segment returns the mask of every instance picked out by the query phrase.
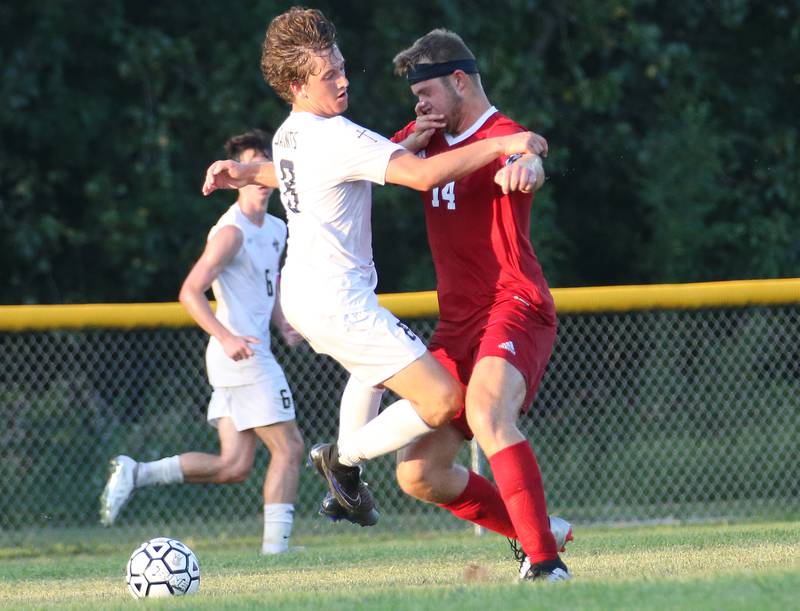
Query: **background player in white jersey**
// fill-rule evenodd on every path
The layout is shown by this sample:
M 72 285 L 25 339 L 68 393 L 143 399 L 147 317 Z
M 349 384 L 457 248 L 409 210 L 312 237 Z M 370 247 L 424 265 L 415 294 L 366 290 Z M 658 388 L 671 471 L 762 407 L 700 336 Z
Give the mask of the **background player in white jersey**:
M 383 137 L 342 117 L 349 103 L 343 57 L 337 46 L 335 27 L 319 10 L 294 8 L 271 20 L 264 42 L 261 65 L 266 80 L 293 110 L 277 132 L 272 146 L 276 163 L 245 166 L 228 161 L 215 163 L 208 169 L 204 194 L 220 187 L 238 187 L 252 182 L 279 186 L 289 221 L 289 247 L 283 279 L 282 303 L 291 323 L 318 352 L 334 356 L 352 375 L 342 397 L 338 444 L 322 444 L 312 449 L 311 460 L 328 481 L 331 493 L 350 514 L 351 521 L 369 525 L 377 519 L 371 496 L 360 480 L 359 462 L 396 450 L 448 421 L 463 405 L 463 389 L 430 354 L 420 340 L 387 310 L 379 306 L 374 290 L 377 282 L 371 247 L 371 183 L 395 183 L 423 191 L 468 174 L 502 155 L 542 151 L 542 140 L 531 132 L 489 139 L 431 159 L 421 159 Z M 383 386 L 403 397 L 359 429 L 352 426 L 354 413 L 367 404 L 371 413 L 377 413 Z
M 137 486 L 174 483 L 229 483 L 245 481 L 252 468 L 258 439 L 268 448 L 271 456 L 263 486 L 264 522 L 262 554 L 286 552 L 293 523 L 293 506 L 297 493 L 299 469 L 304 453 L 304 443 L 296 422 L 292 395 L 283 372 L 270 350 L 270 319 L 291 346 L 302 339 L 286 321 L 278 301 L 279 273 L 287 232 L 284 222 L 266 212 L 271 188 L 254 185 L 240 188 L 237 200 L 210 231 L 205 249 L 186 278 L 180 292 L 180 300 L 198 325 L 210 335 L 206 356 L 208 377 L 213 390 L 208 409 L 208 421 L 219 430 L 220 454 L 191 452 L 141 464 L 124 455 L 112 460 L 111 474 L 101 500 L 101 522 L 111 525 Z M 270 158 L 270 137 L 259 129 L 229 139 L 225 146 L 228 156 L 244 163 L 266 161 Z M 218 305 L 215 315 L 205 294 L 211 286 Z

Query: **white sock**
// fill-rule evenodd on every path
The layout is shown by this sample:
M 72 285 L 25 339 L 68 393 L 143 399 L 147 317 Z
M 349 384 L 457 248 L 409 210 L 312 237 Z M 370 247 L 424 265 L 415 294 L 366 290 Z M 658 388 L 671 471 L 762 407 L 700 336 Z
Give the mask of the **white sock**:
M 344 435 L 340 434 L 338 445 L 339 457 L 339 462 L 344 465 L 353 466 L 362 462 L 399 449 L 407 445 L 423 435 L 434 430 L 423 421 L 414 409 L 410 401 L 402 399 L 392 404 L 382 411 L 379 415 L 357 430 Z
M 383 392 L 381 388 L 366 386 L 351 376 L 348 381 L 341 398 L 340 407 L 339 436 L 346 436 L 362 427 L 377 416 Z
M 140 487 L 158 484 L 182 483 L 184 480 L 180 465 L 180 458 L 178 454 L 173 456 L 161 459 L 156 461 L 141 463 L 138 464 L 135 486 Z
M 284 552 L 288 550 L 289 542 L 293 524 L 293 515 L 294 509 L 293 504 L 277 504 L 264 504 L 264 523 L 263 540 L 261 554 L 275 554 Z

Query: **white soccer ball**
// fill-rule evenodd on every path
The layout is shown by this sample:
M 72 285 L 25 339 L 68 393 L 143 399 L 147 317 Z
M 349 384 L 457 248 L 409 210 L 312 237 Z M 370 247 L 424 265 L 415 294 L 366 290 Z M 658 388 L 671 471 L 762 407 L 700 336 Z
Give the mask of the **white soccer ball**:
M 130 593 L 136 598 L 180 596 L 196 592 L 199 588 L 200 572 L 198 560 L 190 548 L 179 540 L 160 537 L 146 541 L 134 550 L 127 564 L 126 581 Z

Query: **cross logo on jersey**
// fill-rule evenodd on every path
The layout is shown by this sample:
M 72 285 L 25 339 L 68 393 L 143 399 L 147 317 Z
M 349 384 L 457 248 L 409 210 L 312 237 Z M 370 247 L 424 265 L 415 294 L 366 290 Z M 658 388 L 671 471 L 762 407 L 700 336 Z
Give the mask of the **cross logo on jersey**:
M 277 239 L 274 239 L 272 244 L 276 252 L 279 252 L 280 244 Z
M 357 132 L 359 139 L 363 136 L 367 137 L 368 138 L 373 142 L 377 142 L 377 140 L 373 138 L 368 134 L 366 129 L 362 129 L 361 131 Z

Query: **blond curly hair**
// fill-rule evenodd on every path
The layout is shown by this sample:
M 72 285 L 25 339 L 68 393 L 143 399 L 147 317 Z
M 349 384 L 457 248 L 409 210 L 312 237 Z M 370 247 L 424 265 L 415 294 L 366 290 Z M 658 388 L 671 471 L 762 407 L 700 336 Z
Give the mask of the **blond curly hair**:
M 262 49 L 261 68 L 265 80 L 281 98 L 291 105 L 295 99 L 291 89 L 291 83 L 306 83 L 313 70 L 313 60 L 315 56 L 330 53 L 336 43 L 336 27 L 320 10 L 300 7 L 293 7 L 272 20 L 267 29 Z

